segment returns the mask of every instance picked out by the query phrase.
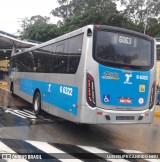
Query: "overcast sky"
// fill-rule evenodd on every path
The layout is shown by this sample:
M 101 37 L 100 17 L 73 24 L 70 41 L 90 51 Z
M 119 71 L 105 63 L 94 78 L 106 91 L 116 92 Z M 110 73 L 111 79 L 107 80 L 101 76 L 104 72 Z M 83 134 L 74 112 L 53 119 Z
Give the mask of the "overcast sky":
M 0 13 L 0 30 L 13 34 L 16 34 L 18 29 L 20 29 L 19 22 L 18 24 L 19 19 L 26 17 L 30 17 L 29 18 L 32 16 L 38 15 L 51 17 L 51 21 L 49 22 L 56 23 L 58 19 L 58 18 L 53 17 L 50 13 L 52 9 L 53 9 L 58 6 L 57 0 L 0 0 L 0 8 L 1 6 Z

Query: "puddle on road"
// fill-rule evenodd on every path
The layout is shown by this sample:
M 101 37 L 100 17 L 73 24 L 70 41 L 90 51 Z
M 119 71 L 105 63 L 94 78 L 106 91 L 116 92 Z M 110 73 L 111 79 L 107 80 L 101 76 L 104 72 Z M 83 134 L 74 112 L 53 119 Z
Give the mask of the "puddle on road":
M 33 114 L 32 109 L 25 106 L 0 106 L 0 127 L 10 127 L 21 126 L 25 126 L 41 124 L 45 124 L 54 123 L 60 121 L 62 120 L 60 119 L 52 116 L 44 112 L 41 113 L 40 116 L 37 117 Z

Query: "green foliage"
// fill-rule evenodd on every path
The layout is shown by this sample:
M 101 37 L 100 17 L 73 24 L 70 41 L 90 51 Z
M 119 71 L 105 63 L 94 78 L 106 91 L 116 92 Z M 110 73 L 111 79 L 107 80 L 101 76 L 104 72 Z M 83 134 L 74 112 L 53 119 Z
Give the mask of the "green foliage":
M 70 1 L 64 0 L 60 0 L 59 5 L 60 3 L 60 6 L 53 10 L 51 12 L 52 15 L 55 16 L 65 19 L 70 18 L 74 16 L 81 15 L 88 13 L 90 13 L 92 17 L 92 14 L 96 14 L 100 15 L 100 17 L 104 18 L 106 16 L 111 15 L 109 14 L 117 12 L 116 8 L 116 4 L 115 4 L 114 0 L 80 0 L 74 0 Z M 89 14 L 88 16 L 90 16 Z
M 30 19 L 26 18 L 21 21 L 21 23 L 22 31 L 19 31 L 20 34 L 22 39 L 28 39 L 37 41 L 44 42 L 48 40 L 52 39 L 60 35 L 58 33 L 58 29 L 57 25 L 49 24 L 49 18 L 47 17 L 43 17 L 39 15 L 36 16 L 32 16 Z
M 50 24 L 49 21 L 50 19 L 47 17 L 43 17 L 39 15 L 33 16 L 29 19 L 30 18 L 25 18 L 19 21 L 22 29 L 23 30 L 19 31 L 22 38 L 26 38 L 44 42 L 45 41 L 52 39 L 61 35 L 79 28 L 89 24 L 101 24 L 120 27 L 129 29 L 144 33 L 143 32 L 146 25 L 146 34 L 153 36 L 160 35 L 160 0 L 151 0 L 153 1 L 148 0 L 57 0 L 60 6 L 51 11 L 51 15 L 62 18 L 57 24 Z M 121 12 L 117 8 L 117 2 L 120 2 L 121 6 L 123 7 Z
M 36 40 L 42 42 L 44 42 L 54 38 L 58 36 L 56 33 L 57 33 L 57 27 L 56 25 L 48 24 L 41 24 L 35 25 L 36 24 L 32 25 L 27 28 L 26 27 L 25 38 L 30 38 L 32 40 Z
M 124 15 L 134 23 L 134 24 L 138 26 L 136 27 L 140 26 L 144 29 L 146 25 L 147 32 L 146 33 L 152 36 L 155 36 L 151 34 L 155 32 L 152 32 L 151 29 L 153 30 L 153 25 L 157 26 L 160 21 L 159 21 L 158 17 L 160 14 L 160 1 L 158 0 L 120 0 L 122 6 L 126 8 L 123 11 Z M 158 21 L 155 23 L 149 23 L 153 20 L 151 19 L 155 19 Z
M 148 24 L 149 28 L 147 29 L 147 33 L 150 33 L 148 34 L 154 37 L 158 36 L 159 34 L 160 36 L 160 22 L 155 18 L 151 18 L 148 20 Z
M 61 3 L 60 7 L 59 7 L 54 10 L 52 10 L 51 14 L 53 14 L 53 16 L 57 16 L 63 18 L 63 25 L 61 28 L 62 33 L 66 33 L 89 24 L 108 24 L 107 22 L 111 15 L 112 16 L 114 14 L 118 14 L 118 12 L 116 8 L 116 3 L 112 0 L 98 0 L 100 1 L 94 0 L 73 0 L 71 1 L 66 3 L 66 1 L 63 3 Z

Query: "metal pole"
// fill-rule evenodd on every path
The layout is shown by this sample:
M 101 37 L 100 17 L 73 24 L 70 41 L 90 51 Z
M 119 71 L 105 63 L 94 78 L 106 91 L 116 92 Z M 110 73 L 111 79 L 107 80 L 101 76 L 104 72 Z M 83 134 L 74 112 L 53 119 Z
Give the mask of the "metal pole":
M 16 44 L 15 46 L 14 42 L 13 40 L 12 53 L 11 51 L 11 56 L 15 54 L 16 52 Z
M 144 28 L 144 33 L 145 35 L 146 31 L 148 20 L 148 16 L 149 10 L 148 9 L 149 5 L 148 4 L 147 9 L 146 20 Z
M 148 21 L 148 17 L 149 9 L 148 9 L 151 2 L 149 4 L 148 2 L 150 1 L 147 1 L 146 6 L 147 9 L 146 18 L 144 29 L 144 34 L 146 34 L 147 25 Z
M 159 1 L 156 3 L 152 1 L 151 0 L 149 4 L 148 2 L 150 1 L 148 0 L 146 4 L 147 4 L 146 7 L 147 9 L 146 20 L 144 28 L 144 35 L 146 32 L 148 20 L 149 10 L 149 6 L 151 3 L 158 4 L 160 1 Z

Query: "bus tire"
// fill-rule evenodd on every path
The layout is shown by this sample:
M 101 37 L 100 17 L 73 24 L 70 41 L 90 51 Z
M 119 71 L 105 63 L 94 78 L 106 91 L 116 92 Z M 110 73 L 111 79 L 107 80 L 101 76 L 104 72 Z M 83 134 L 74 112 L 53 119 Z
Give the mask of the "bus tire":
M 38 116 L 41 110 L 41 96 L 39 91 L 36 91 L 33 98 L 33 107 L 34 115 L 37 116 Z

